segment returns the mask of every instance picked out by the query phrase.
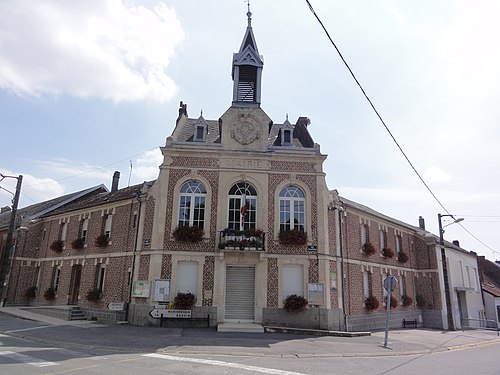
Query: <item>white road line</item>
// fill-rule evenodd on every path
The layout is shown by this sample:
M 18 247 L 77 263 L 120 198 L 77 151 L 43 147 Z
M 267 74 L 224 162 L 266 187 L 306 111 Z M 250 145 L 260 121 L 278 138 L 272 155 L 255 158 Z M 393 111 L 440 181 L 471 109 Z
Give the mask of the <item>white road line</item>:
M 174 356 L 155 353 L 151 353 L 149 354 L 145 354 L 142 356 L 147 357 L 156 358 L 175 361 L 185 362 L 189 362 L 212 365 L 215 366 L 227 367 L 257 372 L 268 374 L 283 375 L 307 375 L 305 374 L 296 372 L 266 368 L 246 365 L 242 364 L 226 362 L 216 360 L 212 360 L 192 358 Z
M 24 363 L 38 367 L 45 367 L 58 365 L 58 363 L 46 361 L 39 359 L 26 355 L 19 353 L 8 351 L 0 351 L 0 356 L 4 356 L 8 358 L 12 359 L 18 362 Z
M 21 329 L 6 331 L 4 332 L 7 333 L 12 333 L 26 331 L 39 329 L 51 327 L 54 327 L 54 325 L 49 325 L 51 326 L 41 326 L 29 328 Z

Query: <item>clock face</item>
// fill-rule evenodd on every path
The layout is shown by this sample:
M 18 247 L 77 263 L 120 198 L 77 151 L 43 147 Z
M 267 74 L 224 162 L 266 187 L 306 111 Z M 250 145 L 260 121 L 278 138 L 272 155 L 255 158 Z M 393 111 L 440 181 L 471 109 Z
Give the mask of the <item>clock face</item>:
M 252 123 L 247 121 L 242 121 L 244 122 L 237 123 L 231 133 L 233 138 L 239 143 L 243 145 L 247 145 L 253 142 L 258 139 L 259 135 L 258 129 L 256 125 Z

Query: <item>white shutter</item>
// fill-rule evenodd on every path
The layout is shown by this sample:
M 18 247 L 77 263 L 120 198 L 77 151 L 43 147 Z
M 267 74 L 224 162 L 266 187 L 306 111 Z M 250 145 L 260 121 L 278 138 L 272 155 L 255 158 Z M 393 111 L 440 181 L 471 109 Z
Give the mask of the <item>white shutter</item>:
M 178 293 L 179 292 L 185 293 L 189 292 L 196 296 L 197 295 L 198 273 L 198 263 L 189 261 L 179 261 L 177 264 L 177 283 L 176 288 Z
M 304 296 L 304 274 L 302 265 L 284 265 L 282 268 L 282 298 L 284 299 L 288 296 L 294 294 L 301 296 Z

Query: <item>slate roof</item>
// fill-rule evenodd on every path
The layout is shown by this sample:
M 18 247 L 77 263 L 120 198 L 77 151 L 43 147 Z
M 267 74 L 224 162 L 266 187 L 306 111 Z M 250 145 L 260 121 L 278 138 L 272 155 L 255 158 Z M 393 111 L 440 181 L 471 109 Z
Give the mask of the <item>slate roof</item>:
M 497 264 L 488 260 L 483 256 L 478 258 L 481 272 L 481 275 L 482 289 L 496 297 L 500 297 L 500 265 Z
M 106 187 L 102 184 L 87 189 L 61 196 L 53 199 L 37 203 L 17 210 L 17 217 L 26 217 L 31 219 L 35 219 L 59 208 L 69 203 L 93 193 L 98 193 L 107 191 Z M 0 215 L 0 228 L 7 228 L 10 222 L 11 210 Z

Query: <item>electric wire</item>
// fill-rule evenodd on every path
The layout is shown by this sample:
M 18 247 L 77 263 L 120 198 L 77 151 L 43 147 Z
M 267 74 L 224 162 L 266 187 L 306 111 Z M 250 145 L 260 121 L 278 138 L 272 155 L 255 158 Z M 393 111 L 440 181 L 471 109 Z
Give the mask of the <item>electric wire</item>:
M 332 45 L 334 47 L 343 63 L 356 83 L 365 98 L 386 130 L 410 166 L 424 186 L 434 199 L 445 212 L 452 217 L 453 217 L 448 210 L 437 197 L 435 193 L 431 189 L 417 170 L 411 161 L 397 141 L 395 137 L 392 133 L 380 114 L 360 83 L 357 78 L 330 35 L 328 31 L 310 3 L 309 0 L 305 0 L 310 10 L 318 22 L 321 26 Z M 471 236 L 492 251 L 500 255 L 500 253 L 494 250 L 489 246 L 480 240 L 460 223 L 458 224 Z

